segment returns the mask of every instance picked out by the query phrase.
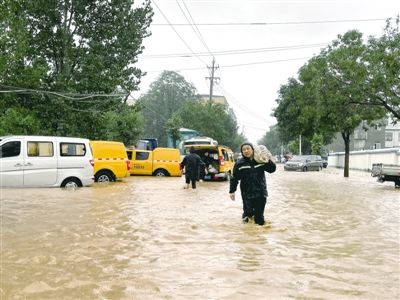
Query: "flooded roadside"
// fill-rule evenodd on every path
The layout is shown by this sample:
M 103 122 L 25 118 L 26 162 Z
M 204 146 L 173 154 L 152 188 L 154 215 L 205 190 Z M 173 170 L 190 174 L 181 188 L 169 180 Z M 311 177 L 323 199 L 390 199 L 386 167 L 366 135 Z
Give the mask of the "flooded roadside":
M 272 222 L 271 227 L 240 224 L 241 200 L 229 201 L 227 182 L 200 182 L 198 190 L 183 190 L 183 178 L 132 177 L 110 185 L 98 185 L 73 191 L 54 189 L 5 189 L 1 191 L 1 232 L 2 238 L 1 261 L 1 299 L 240 299 L 247 297 L 278 299 L 318 298 L 325 299 L 394 299 L 400 297 L 400 247 L 400 194 L 392 185 L 380 184 L 361 172 L 351 174 L 349 178 L 342 178 L 342 170 L 330 169 L 319 172 L 284 172 L 280 167 L 276 173 L 267 176 L 270 194 L 266 210 L 267 219 Z

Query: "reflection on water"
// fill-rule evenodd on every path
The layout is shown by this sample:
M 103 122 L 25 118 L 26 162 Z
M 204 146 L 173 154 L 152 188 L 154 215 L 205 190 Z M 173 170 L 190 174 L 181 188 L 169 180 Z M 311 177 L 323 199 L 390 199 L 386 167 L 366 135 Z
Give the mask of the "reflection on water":
M 399 192 L 390 185 L 376 183 L 367 173 L 351 173 L 350 178 L 343 178 L 340 170 L 330 169 L 319 172 L 284 172 L 281 167 L 276 173 L 268 176 L 270 196 L 267 203 L 266 216 L 272 222 L 271 227 L 240 223 L 241 201 L 229 201 L 227 182 L 201 182 L 197 190 L 183 190 L 183 178 L 132 177 L 120 182 L 75 190 L 47 189 L 1 189 L 1 299 L 236 299 L 251 298 L 274 299 L 395 299 L 400 297 L 399 261 L 400 217 Z

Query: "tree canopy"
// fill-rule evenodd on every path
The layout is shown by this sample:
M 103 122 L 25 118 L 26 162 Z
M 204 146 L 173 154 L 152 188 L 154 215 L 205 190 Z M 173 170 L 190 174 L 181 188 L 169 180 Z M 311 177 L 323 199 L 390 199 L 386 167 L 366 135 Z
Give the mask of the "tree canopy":
M 281 87 L 277 101 L 278 106 L 274 112 L 283 140 L 295 139 L 300 134 L 314 142 L 313 150 L 318 151 L 321 138 L 325 142 L 331 138 L 335 133 L 340 132 L 344 140 L 345 146 L 345 161 L 344 176 L 348 178 L 350 136 L 358 125 L 365 120 L 370 122 L 385 117 L 389 112 L 396 118 L 396 110 L 399 106 L 397 94 L 399 80 L 398 71 L 391 68 L 399 62 L 399 55 L 392 55 L 399 52 L 399 48 L 395 49 L 393 40 L 398 40 L 398 19 L 397 21 L 397 29 L 393 29 L 388 25 L 384 37 L 377 39 L 372 37 L 367 44 L 363 42 L 362 33 L 352 30 L 341 35 L 319 54 L 311 59 L 299 70 L 298 79 L 290 78 L 287 84 Z M 388 83 L 383 85 L 378 83 L 387 77 Z M 372 46 L 379 43 L 380 47 Z M 386 63 L 386 67 L 381 66 Z M 391 110 L 392 105 L 395 109 Z
M 165 146 L 167 142 L 167 137 L 166 130 L 168 126 L 167 122 L 172 116 L 178 110 L 187 102 L 197 98 L 197 91 L 193 84 L 187 82 L 183 76 L 173 71 L 163 71 L 159 77 L 151 84 L 149 90 L 138 101 L 145 119 L 145 129 L 146 135 L 157 138 L 160 144 Z
M 128 119 L 138 121 L 136 110 L 126 108 L 126 101 L 132 91 L 137 90 L 143 72 L 135 66 L 138 56 L 143 50 L 142 42 L 149 34 L 148 29 L 153 14 L 149 0 L 144 1 L 141 5 L 134 5 L 134 1 L 109 1 L 105 0 L 93 1 L 86 0 L 80 1 L 66 0 L 62 1 L 28 0 L 15 1 L 11 0 L 3 0 L 0 5 L 1 14 L 0 25 L 0 88 L 3 92 L 0 96 L 0 115 L 4 115 L 9 108 L 25 112 L 41 126 L 33 134 L 56 134 L 85 136 L 89 138 L 106 138 L 105 129 L 117 125 L 109 115 L 123 111 L 132 115 Z M 26 131 L 20 128 L 2 128 L 0 131 L 16 134 Z M 118 128 L 123 129 L 127 125 L 121 123 Z M 135 127 L 141 126 L 138 122 Z

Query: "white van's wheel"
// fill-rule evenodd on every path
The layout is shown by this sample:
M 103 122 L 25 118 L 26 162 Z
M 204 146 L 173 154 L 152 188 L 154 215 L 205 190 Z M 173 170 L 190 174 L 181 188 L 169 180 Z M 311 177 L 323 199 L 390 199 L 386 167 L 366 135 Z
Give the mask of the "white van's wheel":
M 107 171 L 99 171 L 95 176 L 95 181 L 97 182 L 101 182 L 105 183 L 113 181 L 113 177 L 111 173 Z
M 72 189 L 80 187 L 82 187 L 82 184 L 79 179 L 75 178 L 68 178 L 64 180 L 61 185 L 62 188 Z

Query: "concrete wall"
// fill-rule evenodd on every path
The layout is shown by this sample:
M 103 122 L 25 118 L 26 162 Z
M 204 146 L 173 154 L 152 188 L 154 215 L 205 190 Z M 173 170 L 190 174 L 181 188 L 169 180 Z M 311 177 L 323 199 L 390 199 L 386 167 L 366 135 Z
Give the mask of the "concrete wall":
M 352 169 L 370 171 L 373 163 L 382 163 L 389 164 L 400 165 L 400 148 L 390 148 L 388 149 L 365 150 L 361 151 L 350 151 L 349 164 L 349 168 Z M 337 152 L 335 153 L 329 153 L 328 160 L 328 166 L 333 167 L 344 168 L 345 152 Z

